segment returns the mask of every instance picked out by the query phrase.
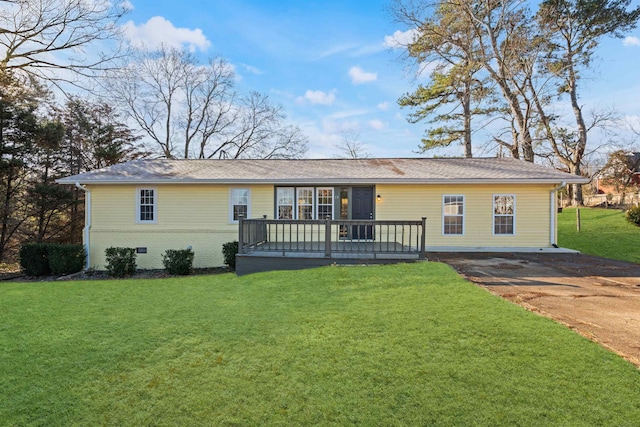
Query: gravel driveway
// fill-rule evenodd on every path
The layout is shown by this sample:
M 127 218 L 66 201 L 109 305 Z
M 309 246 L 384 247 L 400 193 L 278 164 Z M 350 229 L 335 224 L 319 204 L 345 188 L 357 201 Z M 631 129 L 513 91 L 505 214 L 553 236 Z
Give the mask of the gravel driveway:
M 468 279 L 486 288 L 495 294 L 562 323 L 620 355 L 640 368 L 640 264 L 636 264 L 580 254 L 550 254 L 502 253 L 498 254 L 456 253 L 429 253 L 428 260 L 446 262 Z

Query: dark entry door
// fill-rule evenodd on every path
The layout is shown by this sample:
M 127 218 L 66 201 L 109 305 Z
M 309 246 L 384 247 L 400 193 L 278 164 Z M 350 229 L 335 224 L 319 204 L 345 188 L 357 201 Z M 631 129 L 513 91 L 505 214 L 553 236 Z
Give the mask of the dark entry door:
M 374 220 L 374 189 L 371 187 L 354 187 L 352 190 L 352 220 Z M 369 225 L 355 225 L 352 229 L 352 239 L 373 239 L 373 226 Z

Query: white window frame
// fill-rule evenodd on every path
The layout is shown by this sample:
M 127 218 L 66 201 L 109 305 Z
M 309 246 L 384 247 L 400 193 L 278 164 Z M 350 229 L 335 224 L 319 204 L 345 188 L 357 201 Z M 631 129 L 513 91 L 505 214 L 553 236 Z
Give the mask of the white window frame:
M 291 206 L 291 217 L 290 219 L 294 219 L 296 216 L 296 192 L 295 187 L 276 187 L 276 210 L 275 214 L 277 219 L 288 219 L 290 218 L 280 218 L 280 206 Z M 280 203 L 280 199 L 279 192 L 285 190 L 290 192 L 291 198 L 291 204 Z
M 494 236 L 516 236 L 516 194 L 494 194 L 492 197 L 492 232 Z M 512 208 L 512 214 L 496 214 L 496 197 L 510 197 L 513 199 Z M 512 233 L 496 233 L 496 217 L 512 217 Z
M 465 201 L 465 196 L 460 194 L 444 194 L 442 197 L 442 236 L 462 236 L 465 234 L 466 226 L 466 221 L 465 214 L 466 210 Z M 446 233 L 445 217 L 462 217 L 462 233 Z M 447 213 L 446 210 L 447 206 L 445 202 L 446 198 L 453 198 L 453 197 L 462 199 L 462 214 L 455 214 Z
M 251 218 L 251 189 L 246 187 L 233 187 L 229 189 L 229 223 L 236 224 L 240 221 L 234 218 L 234 205 L 243 205 L 240 203 L 236 203 L 236 192 L 243 191 L 247 191 L 246 201 L 247 211 L 246 218 Z
M 320 210 L 320 206 L 331 206 L 331 220 L 333 220 L 335 215 L 334 196 L 334 187 L 317 187 L 315 191 L 315 201 L 316 207 L 315 207 L 317 219 L 322 220 L 326 219 L 324 217 L 320 218 L 319 215 Z M 330 203 L 320 203 L 320 193 L 326 190 L 330 191 Z
M 135 223 L 140 224 L 157 224 L 158 216 L 158 192 L 156 187 L 136 187 L 136 219 Z M 153 220 L 145 220 L 141 219 L 141 210 L 142 206 L 152 206 L 153 210 Z M 142 191 L 152 191 L 153 202 L 152 204 L 142 203 Z
M 316 212 L 315 207 L 315 187 L 296 187 L 296 198 L 295 202 L 296 204 L 295 219 L 307 219 L 305 218 L 300 218 L 300 207 L 305 206 L 311 206 L 311 219 L 315 219 Z M 311 203 L 300 203 L 300 193 L 303 191 L 311 191 Z

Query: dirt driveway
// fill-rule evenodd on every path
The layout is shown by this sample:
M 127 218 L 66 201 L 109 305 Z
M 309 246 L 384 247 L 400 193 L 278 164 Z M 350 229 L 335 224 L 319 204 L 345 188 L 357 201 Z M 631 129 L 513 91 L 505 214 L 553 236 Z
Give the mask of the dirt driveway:
M 525 254 L 430 253 L 428 259 L 447 263 L 468 279 L 507 299 L 564 324 L 615 352 L 640 367 L 640 265 L 580 254 Z

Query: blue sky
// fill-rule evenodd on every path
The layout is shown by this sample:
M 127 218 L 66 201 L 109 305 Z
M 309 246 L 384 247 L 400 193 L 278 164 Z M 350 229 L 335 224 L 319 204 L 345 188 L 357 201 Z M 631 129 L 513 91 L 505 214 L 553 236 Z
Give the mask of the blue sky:
M 417 84 L 407 63 L 400 62 L 400 51 L 391 48 L 384 42 L 397 31 L 407 30 L 395 23 L 386 9 L 390 2 L 386 0 L 313 2 L 288 0 L 194 1 L 157 0 L 153 1 L 129 0 L 133 8 L 126 18 L 127 33 L 133 41 L 151 46 L 160 43 L 188 47 L 204 57 L 222 56 L 232 64 L 237 74 L 237 88 L 243 92 L 251 90 L 267 93 L 273 102 L 284 106 L 290 122 L 299 126 L 309 138 L 308 158 L 334 157 L 339 151 L 335 146 L 346 132 L 358 133 L 369 154 L 378 157 L 414 157 L 426 124 L 409 124 L 405 118 L 409 111 L 398 108 L 396 101 L 402 94 L 412 90 Z M 635 30 L 625 39 L 606 39 L 599 52 L 599 59 L 583 84 L 582 99 L 585 104 L 616 108 L 621 114 L 640 126 L 640 30 Z M 448 150 L 429 152 L 425 155 L 462 155 L 462 147 L 454 147 Z M 476 155 L 494 155 L 492 151 L 477 151 Z M 486 141 L 477 140 L 475 145 L 479 146 Z M 477 139 L 485 138 L 479 133 Z

